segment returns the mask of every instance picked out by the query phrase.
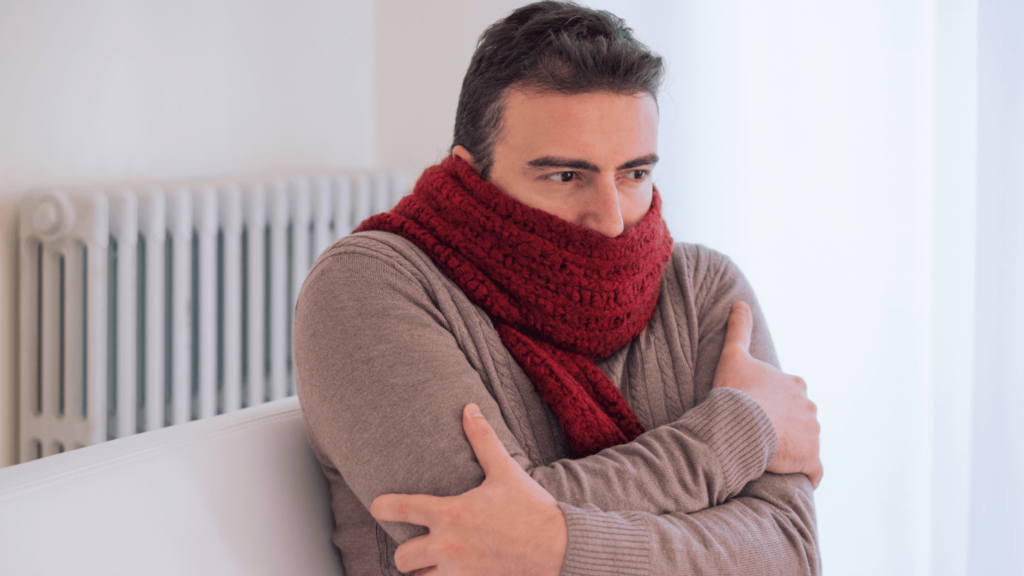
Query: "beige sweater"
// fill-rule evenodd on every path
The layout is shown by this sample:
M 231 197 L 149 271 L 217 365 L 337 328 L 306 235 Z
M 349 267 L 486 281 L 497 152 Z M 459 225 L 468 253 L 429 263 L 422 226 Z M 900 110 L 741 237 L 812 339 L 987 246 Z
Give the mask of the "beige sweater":
M 458 495 L 479 485 L 484 477 L 461 426 L 464 404 L 477 402 L 513 458 L 558 501 L 568 525 L 568 543 L 562 575 L 777 574 L 820 574 L 812 488 L 806 476 L 764 473 L 778 445 L 773 426 L 758 404 L 740 390 L 711 388 L 732 302 L 743 300 L 753 307 L 755 321 L 751 352 L 757 358 L 778 365 L 765 323 L 750 286 L 729 258 L 699 245 L 678 244 L 665 271 L 657 310 L 644 332 L 628 346 L 598 363 L 621 391 L 647 431 L 636 440 L 581 459 L 569 459 L 568 444 L 559 423 L 500 340 L 488 317 L 415 246 L 392 233 L 368 232 L 344 238 L 320 255 L 301 291 L 295 313 L 293 341 L 296 385 L 313 449 L 330 484 L 335 525 L 333 540 L 340 550 L 347 576 L 398 575 L 393 556 L 398 544 L 427 530 L 404 522 L 378 524 L 367 511 L 374 497 L 387 493 Z

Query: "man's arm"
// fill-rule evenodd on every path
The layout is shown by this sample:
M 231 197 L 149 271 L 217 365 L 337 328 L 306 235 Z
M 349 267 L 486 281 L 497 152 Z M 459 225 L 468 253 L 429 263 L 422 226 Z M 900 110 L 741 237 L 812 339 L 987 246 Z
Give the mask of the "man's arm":
M 665 514 L 650 514 L 643 511 L 619 512 L 559 504 L 567 520 L 569 540 L 562 570 L 563 576 L 589 574 L 819 574 L 821 570 L 812 487 L 809 475 L 821 478 L 814 431 L 814 445 L 791 446 L 786 458 L 795 456 L 803 462 L 787 464 L 790 469 L 803 469 L 807 474 L 774 474 L 769 472 L 746 485 L 738 496 L 723 504 L 691 514 L 675 511 Z M 676 310 L 679 323 L 691 325 L 691 341 L 697 343 L 695 366 L 697 392 L 712 383 L 749 389 L 751 382 L 720 382 L 719 368 L 726 360 L 749 369 L 752 358 L 777 369 L 779 365 L 771 339 L 751 286 L 735 264 L 725 256 L 697 244 L 676 246 L 674 268 L 680 290 L 692 289 L 693 309 Z M 746 360 L 724 357 L 731 316 L 736 301 L 750 304 L 750 331 L 744 339 L 749 348 Z M 808 423 L 803 420 L 800 425 L 783 433 L 785 438 L 799 437 Z
M 819 574 L 821 570 L 811 478 L 821 480 L 821 466 L 817 449 L 818 427 L 812 403 L 807 400 L 802 380 L 779 379 L 778 364 L 766 333 L 752 336 L 753 316 L 760 315 L 746 279 L 729 260 L 722 257 L 715 270 L 705 305 L 697 308 L 715 319 L 725 310 L 732 311 L 722 330 L 710 331 L 701 341 L 702 355 L 697 364 L 715 362 L 714 386 L 736 386 L 760 397 L 778 419 L 787 429 L 783 434 L 791 446 L 784 461 L 773 461 L 771 468 L 781 471 L 801 471 L 805 473 L 776 474 L 769 472 L 746 485 L 739 495 L 725 503 L 696 513 L 675 512 L 654 515 L 639 511 L 617 512 L 560 504 L 567 524 L 568 543 L 562 566 L 561 576 L 635 574 Z M 784 386 L 791 394 L 767 394 L 762 385 Z M 753 310 L 739 303 L 738 297 L 753 302 Z M 759 350 L 751 350 L 751 342 L 760 339 Z M 751 351 L 767 362 L 752 358 Z
M 412 495 L 384 495 L 375 500 L 371 509 L 377 520 L 411 522 L 429 527 L 430 533 L 407 541 L 394 553 L 397 566 L 404 571 L 437 567 L 437 573 L 536 574 L 672 574 L 685 565 L 696 573 L 814 574 L 820 572 L 811 492 L 797 483 L 794 488 L 780 484 L 771 489 L 771 482 L 786 477 L 769 474 L 747 486 L 743 495 L 727 504 L 688 516 L 683 514 L 608 513 L 590 505 L 581 509 L 563 504 L 559 514 L 552 514 L 555 501 L 512 460 L 483 418 L 473 416 L 472 404 L 468 406 L 464 423 L 467 437 L 488 477 L 481 486 L 459 496 L 447 498 Z M 765 371 L 769 381 L 779 382 L 771 366 L 748 356 L 752 320 L 749 307 L 738 302 L 731 311 L 725 347 L 738 349 L 721 355 L 716 373 L 716 385 L 721 374 L 741 375 L 759 381 Z M 820 473 L 816 448 L 807 454 L 812 477 Z M 782 379 L 782 387 L 794 384 Z
M 815 488 L 822 475 L 819 448 L 820 427 L 817 420 L 817 407 L 807 398 L 807 387 L 802 378 L 782 373 L 767 326 L 752 288 L 740 269 L 726 256 L 703 246 L 682 244 L 675 247 L 673 269 L 680 289 L 693 291 L 691 297 L 679 299 L 693 303 L 693 310 L 686 311 L 693 319 L 679 318 L 679 325 L 690 325 L 691 341 L 696 341 L 694 388 L 698 395 L 704 390 L 717 391 L 721 386 L 741 390 L 755 400 L 769 416 L 777 433 L 779 442 L 777 456 L 766 470 L 778 474 L 801 472 L 809 475 Z
M 642 512 L 606 512 L 593 507 L 579 508 L 560 504 L 566 520 L 569 538 L 561 576 L 641 574 L 658 575 L 685 574 L 748 574 L 789 576 L 821 574 L 811 484 L 804 474 L 778 475 L 768 473 L 746 486 L 739 496 L 722 505 L 692 514 L 674 513 L 655 515 Z
M 775 436 L 763 410 L 747 396 L 734 390 L 720 390 L 672 424 L 649 431 L 637 440 L 579 460 L 560 460 L 543 467 L 531 463 L 506 425 L 497 404 L 452 334 L 453 327 L 440 311 L 436 301 L 445 295 L 428 292 L 414 271 L 378 254 L 386 246 L 366 239 L 329 258 L 345 259 L 347 263 L 321 261 L 305 284 L 297 306 L 294 339 L 297 386 L 311 437 L 367 508 L 383 493 L 420 493 L 447 496 L 463 493 L 479 485 L 484 477 L 461 430 L 461 411 L 466 402 L 478 404 L 513 457 L 559 501 L 578 506 L 595 505 L 605 510 L 635 510 L 653 513 L 702 510 L 734 496 L 749 479 L 759 476 L 774 455 Z M 385 528 L 398 543 L 423 532 L 407 524 L 384 523 Z M 709 425 L 722 419 L 736 422 L 729 431 Z M 638 475 L 659 481 L 638 483 L 633 480 Z
M 390 494 L 376 498 L 370 510 L 379 521 L 404 522 L 429 527 L 429 533 L 406 541 L 394 552 L 398 570 L 427 574 L 467 574 L 553 576 L 641 574 L 648 575 L 697 574 L 819 574 L 821 569 L 810 489 L 803 475 L 778 476 L 770 473 L 745 487 L 744 494 L 727 504 L 689 515 L 678 513 L 655 515 L 639 512 L 603 512 L 590 504 L 582 509 L 558 503 L 513 460 L 478 412 L 474 417 L 472 404 L 467 406 L 464 423 L 466 434 L 488 478 L 478 487 L 456 497 Z

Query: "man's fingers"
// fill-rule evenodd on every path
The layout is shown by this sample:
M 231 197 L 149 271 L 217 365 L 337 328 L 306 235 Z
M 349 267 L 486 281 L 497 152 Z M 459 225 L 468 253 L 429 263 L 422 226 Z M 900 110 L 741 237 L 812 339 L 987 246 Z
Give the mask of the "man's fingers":
M 434 511 L 438 504 L 439 497 L 429 495 L 386 494 L 376 497 L 371 504 L 370 513 L 377 521 L 403 522 L 428 527 L 434 523 L 435 516 Z
M 816 489 L 819 485 L 822 479 L 823 475 L 823 467 L 819 461 L 816 469 L 809 476 L 812 483 L 812 488 Z
M 749 307 L 745 302 L 737 301 L 733 306 L 728 321 L 725 342 L 726 347 L 731 345 L 740 347 L 744 352 L 749 352 L 753 323 L 752 313 Z
M 510 461 L 517 466 L 519 465 L 511 458 L 504 446 L 476 404 L 471 403 L 464 406 L 463 423 L 465 431 L 478 461 L 487 477 L 507 469 Z
M 408 540 L 403 543 L 396 549 L 394 557 L 396 566 L 398 570 L 404 573 L 416 570 L 416 574 L 429 573 L 431 567 L 434 566 L 435 560 L 428 557 L 431 534 L 425 534 Z

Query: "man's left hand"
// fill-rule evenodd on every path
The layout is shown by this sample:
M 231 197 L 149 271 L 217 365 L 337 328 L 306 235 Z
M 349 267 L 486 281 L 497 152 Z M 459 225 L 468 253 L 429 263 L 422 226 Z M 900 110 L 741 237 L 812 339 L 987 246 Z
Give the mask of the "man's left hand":
M 429 533 L 406 541 L 396 549 L 395 564 L 403 572 L 417 570 L 416 575 L 444 576 L 453 575 L 504 575 L 556 576 L 560 572 L 568 540 L 565 518 L 553 497 L 528 474 L 509 454 L 477 406 L 471 403 L 464 408 L 463 425 L 473 450 L 485 474 L 485 479 L 480 486 L 458 496 L 440 497 L 425 495 L 386 494 L 375 498 L 369 510 L 377 521 L 404 522 L 428 527 Z

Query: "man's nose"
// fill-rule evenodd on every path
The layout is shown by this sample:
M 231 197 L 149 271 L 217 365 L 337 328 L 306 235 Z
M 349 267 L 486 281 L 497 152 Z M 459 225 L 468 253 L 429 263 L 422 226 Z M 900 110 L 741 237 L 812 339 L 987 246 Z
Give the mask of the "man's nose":
M 598 178 L 595 183 L 595 187 L 588 199 L 588 205 L 583 207 L 582 214 L 579 224 L 610 238 L 618 237 L 624 230 L 624 225 L 617 187 L 613 176 L 606 178 Z

